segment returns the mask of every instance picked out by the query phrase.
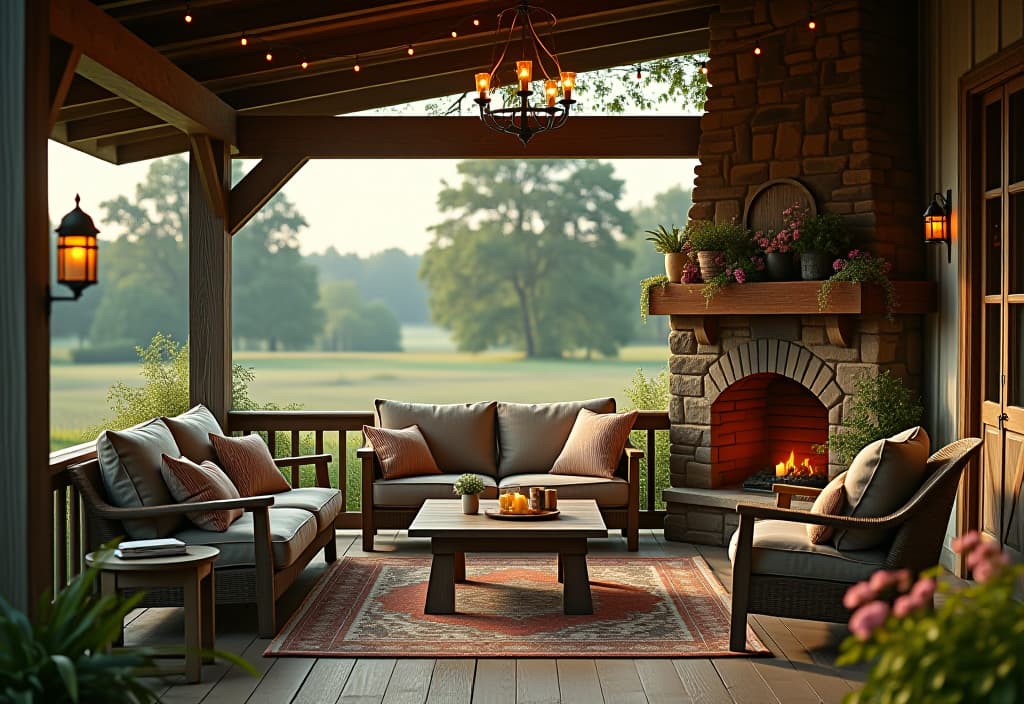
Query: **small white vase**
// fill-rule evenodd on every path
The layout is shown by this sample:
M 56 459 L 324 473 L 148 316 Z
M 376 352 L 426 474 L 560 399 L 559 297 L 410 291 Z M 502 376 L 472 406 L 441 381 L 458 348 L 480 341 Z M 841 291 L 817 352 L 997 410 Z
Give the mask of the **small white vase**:
M 475 494 L 466 494 L 461 496 L 462 502 L 462 506 L 464 514 L 469 515 L 473 515 L 479 513 L 479 495 Z

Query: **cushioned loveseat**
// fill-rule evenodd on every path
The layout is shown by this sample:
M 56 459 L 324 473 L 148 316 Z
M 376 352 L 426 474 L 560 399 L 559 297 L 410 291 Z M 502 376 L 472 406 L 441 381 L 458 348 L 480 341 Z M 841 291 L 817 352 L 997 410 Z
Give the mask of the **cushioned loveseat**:
M 97 458 L 72 468 L 71 475 L 85 502 L 87 544 L 92 550 L 115 538 L 146 539 L 175 537 L 190 545 L 211 545 L 221 550 L 215 565 L 216 603 L 257 603 L 260 636 L 272 637 L 277 626 L 275 602 L 322 547 L 328 562 L 336 560 L 334 521 L 342 508 L 341 492 L 329 487 L 328 467 L 331 454 L 273 459 L 260 437 L 226 438 L 215 418 L 206 408 L 199 406 L 173 418 L 156 418 L 125 431 L 104 431 L 97 440 Z M 316 466 L 316 487 L 290 488 L 278 468 L 304 465 Z M 148 590 L 143 606 L 175 606 L 183 603 L 180 590 Z M 185 479 L 180 483 L 167 465 L 184 466 Z M 178 500 L 171 494 L 184 492 L 192 495 Z M 234 497 L 203 500 L 211 494 Z
M 584 416 L 616 413 L 614 398 L 602 398 L 576 402 L 537 404 L 486 402 L 467 404 L 435 405 L 379 400 L 375 404 L 376 428 L 364 429 L 368 440 L 381 429 L 418 429 L 437 468 L 431 472 L 386 479 L 381 464 L 381 447 L 368 446 L 357 451 L 362 460 L 362 510 L 363 550 L 372 551 L 377 529 L 406 529 L 425 499 L 454 498 L 453 483 L 462 473 L 477 473 L 487 485 L 482 498 L 495 498 L 502 487 L 537 487 L 557 488 L 560 499 L 595 499 L 609 528 L 621 529 L 630 551 L 638 550 L 639 496 L 639 462 L 644 453 L 626 443 L 625 435 L 616 430 L 617 446 L 614 439 L 608 447 L 587 447 L 607 442 L 577 436 Z M 572 433 L 578 448 L 583 439 L 584 461 L 593 463 L 568 473 L 550 473 L 561 458 Z M 605 417 L 628 432 L 636 413 Z M 608 471 L 597 471 L 605 450 L 615 453 Z

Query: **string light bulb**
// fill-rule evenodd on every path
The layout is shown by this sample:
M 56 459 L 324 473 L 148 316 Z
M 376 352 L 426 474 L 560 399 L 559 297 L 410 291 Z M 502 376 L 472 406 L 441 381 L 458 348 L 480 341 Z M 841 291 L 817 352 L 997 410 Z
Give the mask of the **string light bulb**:
M 192 24 L 193 18 L 191 11 L 191 7 L 190 2 L 185 2 L 185 11 L 184 20 L 186 24 Z
M 407 55 L 412 56 L 414 55 L 415 51 L 412 45 L 409 45 L 407 49 Z
M 272 52 L 268 50 L 265 55 L 265 58 L 267 62 L 272 62 L 273 60 L 273 56 Z
M 240 40 L 240 44 L 243 48 L 244 47 L 248 45 L 248 40 L 244 32 L 243 33 Z
M 807 25 L 809 30 L 813 31 L 817 29 L 817 24 L 813 16 L 809 17 Z
M 357 73 L 361 71 L 361 67 L 357 59 L 353 66 L 353 71 Z
M 473 20 L 473 24 L 474 26 L 479 27 L 480 25 L 480 21 L 478 18 L 474 18 Z
M 708 74 L 708 68 L 707 61 L 704 61 L 700 62 L 700 72 L 703 76 L 707 76 Z
M 454 30 L 452 31 L 451 32 L 451 37 L 453 38 L 457 38 L 458 36 L 458 32 Z
M 305 60 L 303 60 L 300 64 L 301 69 L 305 70 L 308 69 L 309 63 Z
M 762 54 L 762 50 L 758 41 L 755 45 L 753 52 L 754 56 L 759 56 Z

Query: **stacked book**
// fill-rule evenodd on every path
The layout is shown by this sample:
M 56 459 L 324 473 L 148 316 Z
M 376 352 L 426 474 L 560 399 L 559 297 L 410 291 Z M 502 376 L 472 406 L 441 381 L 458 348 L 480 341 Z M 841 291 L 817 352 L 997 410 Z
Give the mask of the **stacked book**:
M 175 538 L 128 541 L 121 542 L 114 553 L 118 558 L 127 559 L 133 559 L 185 555 L 187 547 L 185 543 Z

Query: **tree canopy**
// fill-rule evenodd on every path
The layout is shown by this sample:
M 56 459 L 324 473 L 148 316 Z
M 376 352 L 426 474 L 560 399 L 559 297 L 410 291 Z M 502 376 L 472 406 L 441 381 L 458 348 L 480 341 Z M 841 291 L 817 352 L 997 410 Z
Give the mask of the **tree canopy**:
M 434 238 L 424 257 L 420 273 L 430 289 L 430 312 L 437 323 L 451 330 L 461 351 L 481 351 L 493 346 L 510 345 L 523 350 L 527 357 L 556 357 L 576 348 L 613 356 L 630 337 L 632 301 L 611 283 L 630 256 L 619 240 L 634 229 L 631 216 L 617 205 L 622 193 L 622 181 L 614 177 L 611 164 L 587 160 L 489 160 L 461 162 L 458 166 L 461 184 L 444 184 L 438 199 L 439 209 L 449 217 L 433 228 Z
M 401 351 L 401 328 L 395 313 L 385 304 L 378 300 L 365 302 L 356 283 L 349 281 L 329 281 L 321 286 L 320 303 L 325 315 L 325 322 L 321 345 L 326 351 Z

